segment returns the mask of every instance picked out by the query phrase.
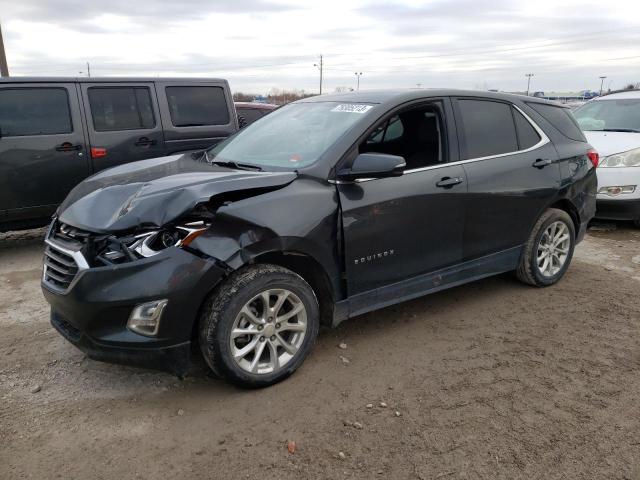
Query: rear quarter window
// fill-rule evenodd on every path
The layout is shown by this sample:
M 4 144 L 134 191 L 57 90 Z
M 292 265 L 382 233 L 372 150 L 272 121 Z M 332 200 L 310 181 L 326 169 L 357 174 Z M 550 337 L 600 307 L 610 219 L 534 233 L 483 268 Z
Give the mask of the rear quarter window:
M 577 141 L 586 142 L 586 139 L 571 112 L 568 108 L 546 104 L 527 102 L 527 105 L 530 107 L 543 117 L 557 130 L 563 135 L 568 138 Z
M 230 121 L 229 113 L 223 88 L 211 86 L 174 86 L 170 87 L 166 87 L 166 93 L 172 124 L 176 127 L 204 126 L 215 125 L 227 125 Z

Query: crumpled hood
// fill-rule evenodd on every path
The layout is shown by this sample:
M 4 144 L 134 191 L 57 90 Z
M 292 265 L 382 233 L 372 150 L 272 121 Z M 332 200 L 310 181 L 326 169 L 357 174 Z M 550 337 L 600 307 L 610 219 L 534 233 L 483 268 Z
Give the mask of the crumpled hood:
M 198 204 L 209 201 L 214 196 L 228 192 L 251 189 L 276 188 L 288 184 L 298 176 L 295 172 L 260 172 L 236 170 L 214 166 L 193 160 L 189 154 L 144 160 L 126 164 L 106 170 L 90 177 L 75 187 L 58 209 L 59 220 L 75 227 L 98 233 L 126 230 L 142 225 L 159 227 L 189 212 Z
M 614 154 L 625 152 L 636 148 L 640 148 L 640 133 L 628 132 L 613 132 L 591 131 L 585 131 L 584 133 L 588 141 L 598 152 L 601 158 Z

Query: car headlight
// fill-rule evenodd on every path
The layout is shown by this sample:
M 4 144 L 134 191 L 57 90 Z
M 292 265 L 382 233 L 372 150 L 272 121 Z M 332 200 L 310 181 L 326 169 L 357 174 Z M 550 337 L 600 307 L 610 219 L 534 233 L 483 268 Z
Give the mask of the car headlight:
M 629 151 L 611 155 L 605 157 L 600 160 L 599 168 L 631 167 L 636 167 L 640 166 L 640 148 L 629 150 Z
M 188 246 L 193 240 L 206 231 L 208 227 L 201 222 L 197 222 L 184 225 L 162 229 L 137 235 L 134 241 L 128 245 L 129 250 L 133 251 L 144 257 L 149 257 L 157 254 L 167 248 Z
M 109 237 L 106 241 L 106 246 L 100 251 L 96 253 L 100 264 L 116 264 L 157 255 L 167 248 L 188 246 L 193 240 L 204 233 L 210 227 L 209 223 L 198 221 L 134 234 L 122 237 Z

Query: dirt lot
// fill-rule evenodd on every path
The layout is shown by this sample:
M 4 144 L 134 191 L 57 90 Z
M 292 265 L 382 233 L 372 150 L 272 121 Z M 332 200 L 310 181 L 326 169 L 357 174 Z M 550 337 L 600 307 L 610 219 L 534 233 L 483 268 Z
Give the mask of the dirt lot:
M 593 229 L 578 250 L 568 274 L 559 285 L 544 290 L 525 287 L 506 275 L 463 286 L 354 319 L 331 331 L 323 331 L 312 356 L 294 376 L 282 384 L 261 391 L 242 391 L 208 377 L 202 368 L 183 381 L 166 374 L 93 362 L 65 341 L 48 325 L 48 310 L 39 288 L 42 231 L 0 236 L 0 478 L 127 479 L 133 478 L 292 479 L 382 478 L 453 479 L 463 478 L 540 479 L 569 478 L 640 479 L 640 231 L 619 224 L 615 230 Z M 297 442 L 297 452 L 287 453 L 287 440 Z

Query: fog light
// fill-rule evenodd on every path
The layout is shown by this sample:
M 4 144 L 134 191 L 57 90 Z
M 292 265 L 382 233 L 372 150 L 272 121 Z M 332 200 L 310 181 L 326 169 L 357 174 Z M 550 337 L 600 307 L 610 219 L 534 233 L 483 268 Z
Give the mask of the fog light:
M 168 303 L 168 299 L 163 299 L 137 305 L 132 311 L 127 324 L 127 328 L 136 333 L 146 336 L 153 336 L 157 335 L 160 323 L 160 320 L 164 309 Z
M 616 196 L 622 194 L 629 194 L 634 193 L 636 186 L 634 185 L 629 185 L 625 186 L 613 186 L 603 187 L 599 189 L 598 193 L 602 194 L 606 194 L 612 196 Z

